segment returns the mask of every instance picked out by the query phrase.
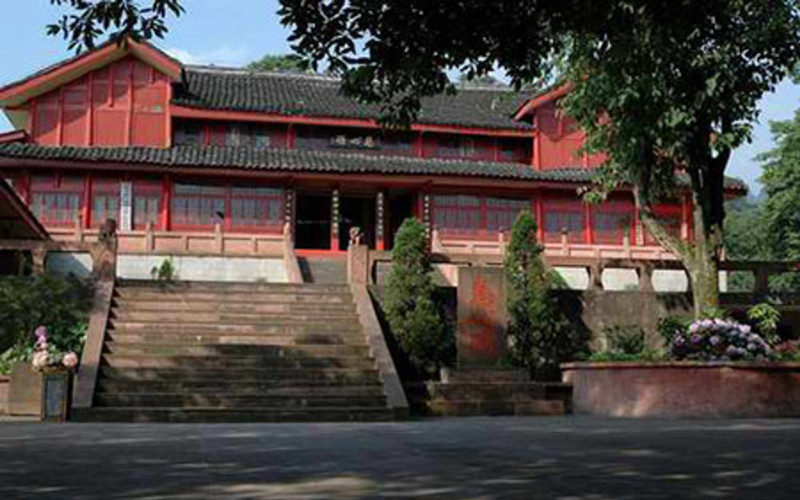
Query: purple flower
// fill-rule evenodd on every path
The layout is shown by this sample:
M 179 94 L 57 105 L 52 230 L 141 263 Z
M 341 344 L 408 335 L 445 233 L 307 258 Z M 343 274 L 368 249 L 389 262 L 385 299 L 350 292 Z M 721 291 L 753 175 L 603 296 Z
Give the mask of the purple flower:
M 727 356 L 732 357 L 737 356 L 738 354 L 738 349 L 734 346 L 729 346 L 725 351 Z
M 698 334 L 693 334 L 691 337 L 691 342 L 694 344 L 700 343 L 701 339 L 702 341 L 702 336 L 701 336 Z
M 747 334 L 749 334 L 751 331 L 751 327 L 748 325 L 740 325 L 740 329 L 742 333 Z
M 721 340 L 719 336 L 715 335 L 711 337 L 710 336 L 709 342 L 710 340 L 711 345 L 714 346 L 718 345 Z
M 697 322 L 693 322 L 690 326 L 689 330 L 691 333 L 695 333 L 699 331 L 700 330 L 700 326 Z

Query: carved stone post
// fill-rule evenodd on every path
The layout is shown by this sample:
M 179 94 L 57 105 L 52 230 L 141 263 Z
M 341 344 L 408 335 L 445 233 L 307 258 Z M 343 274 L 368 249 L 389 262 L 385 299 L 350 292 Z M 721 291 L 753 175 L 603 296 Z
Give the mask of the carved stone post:
M 31 252 L 33 268 L 33 273 L 37 275 L 44 274 L 45 270 L 46 261 L 48 250 L 43 244 L 42 246 L 32 249 Z
M 93 261 L 92 278 L 98 281 L 114 281 L 116 277 L 118 241 L 116 220 L 112 219 L 107 219 L 101 228 L 97 244 L 91 249 L 90 253 Z
M 350 229 L 347 262 L 347 275 L 348 283 L 366 285 L 369 281 L 369 248 L 361 243 L 362 235 L 359 228 L 353 228 Z
M 600 263 L 589 266 L 587 269 L 589 279 L 588 286 L 588 290 L 603 290 L 602 275 L 603 269 Z
M 639 288 L 641 292 L 654 292 L 653 279 L 654 267 L 649 264 L 645 263 L 638 266 L 637 270 L 639 282 Z

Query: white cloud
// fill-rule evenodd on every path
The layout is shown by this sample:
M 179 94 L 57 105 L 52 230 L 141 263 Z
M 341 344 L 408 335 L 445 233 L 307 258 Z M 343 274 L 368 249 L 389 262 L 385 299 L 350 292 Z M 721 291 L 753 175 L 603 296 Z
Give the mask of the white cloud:
M 196 65 L 209 65 L 239 67 L 247 64 L 253 59 L 250 54 L 250 50 L 245 47 L 237 47 L 223 46 L 214 50 L 197 52 L 176 48 L 169 48 L 164 50 L 170 55 L 185 64 Z

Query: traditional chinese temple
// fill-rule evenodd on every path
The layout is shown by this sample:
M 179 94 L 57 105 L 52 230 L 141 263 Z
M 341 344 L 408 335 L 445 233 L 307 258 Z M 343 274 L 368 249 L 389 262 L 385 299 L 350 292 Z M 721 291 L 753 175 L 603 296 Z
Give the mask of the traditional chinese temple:
M 631 192 L 622 190 L 600 205 L 582 204 L 578 194 L 602 159 L 582 152 L 583 134 L 556 106 L 563 87 L 534 96 L 495 88 L 462 88 L 457 95 L 425 99 L 418 120 L 406 131 L 388 131 L 378 126 L 379 108 L 342 96 L 339 82 L 333 77 L 184 65 L 151 45 L 132 42 L 123 45 L 111 44 L 59 63 L 0 88 L 0 105 L 16 130 L 0 136 L 0 170 L 54 239 L 91 238 L 107 217 L 118 220 L 121 253 L 133 256 L 164 255 L 266 256 L 278 252 L 283 239 L 290 236 L 298 255 L 334 258 L 346 251 L 350 228 L 360 227 L 365 242 L 375 250 L 391 250 L 393 235 L 405 217 L 416 216 L 428 226 L 437 249 L 463 253 L 497 252 L 520 209 L 534 213 L 548 254 L 662 259 L 670 256 L 643 230 Z M 657 211 L 673 234 L 688 239 L 692 229 L 688 197 L 680 197 Z M 745 188 L 734 182 L 732 192 Z

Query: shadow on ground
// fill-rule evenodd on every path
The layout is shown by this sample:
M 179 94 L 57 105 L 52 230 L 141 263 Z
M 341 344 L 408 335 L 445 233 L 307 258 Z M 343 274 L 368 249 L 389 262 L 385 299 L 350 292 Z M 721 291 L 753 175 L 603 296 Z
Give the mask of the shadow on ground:
M 622 500 L 627 499 L 800 499 L 800 469 L 796 459 L 800 433 L 800 421 L 695 421 L 615 420 L 574 418 L 497 418 L 447 419 L 385 424 L 243 424 L 237 425 L 145 424 L 79 424 L 55 425 L 6 423 L 0 426 L 0 498 L 7 500 L 37 499 L 72 500 L 150 500 L 171 499 L 284 500 L 398 498 L 477 500 L 504 499 Z

